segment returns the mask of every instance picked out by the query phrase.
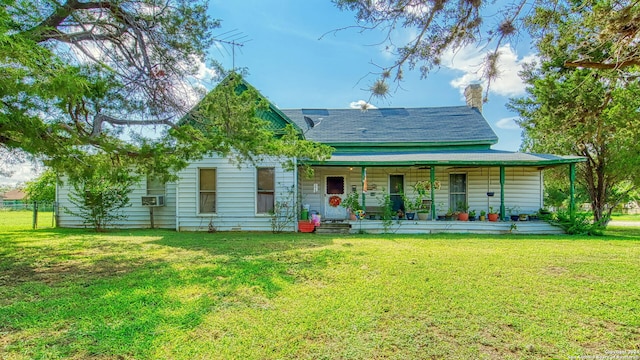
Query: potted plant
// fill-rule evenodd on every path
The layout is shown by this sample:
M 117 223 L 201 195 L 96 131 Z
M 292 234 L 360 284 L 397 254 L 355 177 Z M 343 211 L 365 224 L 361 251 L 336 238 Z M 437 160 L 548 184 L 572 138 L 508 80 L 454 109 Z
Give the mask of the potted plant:
M 418 221 L 419 220 L 428 220 L 428 215 L 430 212 L 430 211 L 429 207 L 422 206 L 421 208 L 417 210 Z
M 476 219 L 476 211 L 474 210 L 470 210 L 468 214 L 468 220 L 471 221 L 475 221 Z
M 406 211 L 405 215 L 406 215 L 407 220 L 413 220 L 417 211 L 419 211 L 422 207 L 423 197 L 417 192 L 417 196 L 412 200 L 403 194 L 402 195 L 403 200 Z
M 486 219 L 486 211 L 482 210 L 480 212 L 480 221 L 485 221 Z
M 468 221 L 469 219 L 469 207 L 467 203 L 463 202 L 459 202 L 457 207 L 459 212 L 458 215 L 458 220 L 461 221 Z
M 453 210 L 450 208 L 449 208 L 445 215 L 445 219 L 446 221 L 450 221 L 453 220 L 455 214 Z
M 445 215 L 441 215 L 444 210 L 444 202 L 438 202 L 437 205 L 436 210 L 436 214 L 433 215 L 437 218 L 435 219 L 441 221 L 443 220 L 446 220 L 446 216 Z
M 511 221 L 518 221 L 519 219 L 519 210 L 520 210 L 519 206 L 514 206 L 509 208 L 510 217 Z
M 489 210 L 488 216 L 488 220 L 494 222 L 498 221 L 498 213 L 494 211 L 493 207 L 490 207 Z
M 361 210 L 363 210 L 361 204 L 360 206 L 359 198 L 359 194 L 356 192 L 351 192 L 341 203 L 340 205 L 350 211 L 350 220 L 356 220 L 356 211 Z

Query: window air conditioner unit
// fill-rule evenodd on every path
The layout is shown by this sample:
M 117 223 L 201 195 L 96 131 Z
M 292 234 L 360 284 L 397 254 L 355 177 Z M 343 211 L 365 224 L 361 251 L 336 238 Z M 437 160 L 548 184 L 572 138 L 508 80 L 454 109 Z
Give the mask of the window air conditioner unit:
M 152 207 L 161 206 L 165 206 L 164 195 L 150 195 L 148 196 L 142 196 L 141 203 L 142 201 L 142 206 L 154 206 Z

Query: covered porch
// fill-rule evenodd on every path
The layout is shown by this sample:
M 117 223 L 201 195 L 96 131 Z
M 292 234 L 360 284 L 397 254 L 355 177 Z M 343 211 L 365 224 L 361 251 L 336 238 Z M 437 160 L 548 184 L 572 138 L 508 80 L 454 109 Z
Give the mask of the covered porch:
M 314 170 L 313 178 L 307 178 L 300 174 L 298 184 L 299 197 L 303 206 L 320 218 L 322 223 L 341 223 L 352 232 L 381 233 L 436 233 L 445 232 L 468 233 L 505 233 L 558 234 L 564 231 L 534 217 L 543 206 L 543 171 L 548 167 L 565 166 L 573 188 L 576 163 L 583 161 L 581 157 L 529 154 L 489 150 L 473 151 L 407 152 L 382 154 L 336 153 L 327 161 L 320 163 L 308 163 Z M 466 211 L 476 221 L 457 221 L 447 216 Z M 355 197 L 362 212 L 358 212 L 359 218 L 355 220 L 351 206 Z M 499 221 L 489 221 L 485 216 L 490 213 L 499 213 Z M 521 216 L 515 221 L 511 220 L 511 215 Z M 572 209 L 575 209 L 572 193 Z

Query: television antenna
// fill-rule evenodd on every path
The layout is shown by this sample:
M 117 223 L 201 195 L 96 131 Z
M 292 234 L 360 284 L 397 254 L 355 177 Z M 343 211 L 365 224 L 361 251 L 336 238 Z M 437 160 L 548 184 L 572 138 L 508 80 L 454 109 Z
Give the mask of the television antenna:
M 225 50 L 227 54 L 232 56 L 232 68 L 235 72 L 235 59 L 236 47 L 240 50 L 246 43 L 252 41 L 252 39 L 248 39 L 248 35 L 243 34 L 242 32 L 237 29 L 235 29 L 223 33 L 218 36 L 216 36 L 214 41 L 220 45 L 216 47 L 222 56 L 225 57 L 221 49 L 221 48 Z M 229 52 L 229 48 L 231 49 Z

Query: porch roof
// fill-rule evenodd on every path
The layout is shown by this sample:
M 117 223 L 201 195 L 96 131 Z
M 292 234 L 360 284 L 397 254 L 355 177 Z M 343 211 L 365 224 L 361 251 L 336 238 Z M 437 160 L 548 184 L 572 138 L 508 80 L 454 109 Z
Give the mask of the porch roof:
M 490 150 L 464 151 L 402 152 L 376 153 L 345 153 L 335 152 L 330 159 L 322 162 L 318 161 L 301 161 L 306 164 L 320 166 L 440 166 L 534 166 L 543 167 L 582 162 L 587 159 L 577 156 L 563 156 L 548 154 L 540 154 Z

